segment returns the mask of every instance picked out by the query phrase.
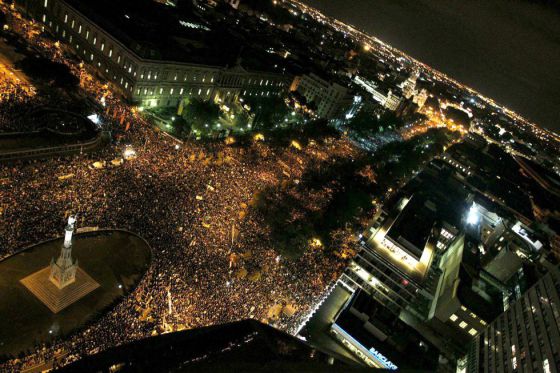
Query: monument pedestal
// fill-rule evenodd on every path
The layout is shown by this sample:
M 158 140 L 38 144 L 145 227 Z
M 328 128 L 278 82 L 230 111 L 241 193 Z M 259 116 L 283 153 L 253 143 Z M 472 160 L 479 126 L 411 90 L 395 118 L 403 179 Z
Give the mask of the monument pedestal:
M 80 268 L 77 268 L 75 275 L 75 280 L 71 283 L 62 288 L 58 288 L 50 279 L 51 267 L 46 267 L 20 280 L 20 282 L 46 306 L 54 313 L 57 313 L 84 297 L 100 286 L 96 281 Z

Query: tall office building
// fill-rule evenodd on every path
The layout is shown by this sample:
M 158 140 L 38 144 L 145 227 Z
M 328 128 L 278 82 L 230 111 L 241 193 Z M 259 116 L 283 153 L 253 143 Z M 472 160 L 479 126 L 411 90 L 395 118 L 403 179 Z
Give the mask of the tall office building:
M 469 353 L 458 365 L 458 372 L 478 373 L 503 372 L 535 372 L 552 373 L 560 371 L 560 273 L 558 267 L 554 267 L 516 302 L 512 305 L 472 341 Z

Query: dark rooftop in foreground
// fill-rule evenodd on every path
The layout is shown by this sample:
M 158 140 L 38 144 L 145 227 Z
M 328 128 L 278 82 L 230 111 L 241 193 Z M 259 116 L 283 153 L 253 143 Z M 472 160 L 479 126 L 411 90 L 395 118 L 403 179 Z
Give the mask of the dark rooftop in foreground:
M 371 370 L 361 366 L 352 366 L 333 359 L 325 353 L 319 351 L 300 340 L 262 323 L 250 319 L 237 322 L 166 334 L 137 341 L 107 350 L 92 356 L 88 356 L 57 371 L 62 372 L 181 372 L 203 371 L 212 372 L 252 372 L 259 371 L 276 372 L 280 371 L 287 372 L 317 371 L 324 372 L 358 372 Z

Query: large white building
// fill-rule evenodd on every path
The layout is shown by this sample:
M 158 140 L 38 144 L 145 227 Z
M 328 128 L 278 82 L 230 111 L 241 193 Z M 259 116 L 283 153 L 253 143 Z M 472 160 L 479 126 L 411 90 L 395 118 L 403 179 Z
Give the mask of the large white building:
M 269 97 L 286 92 L 292 80 L 290 75 L 281 73 L 248 71 L 238 64 L 232 67 L 189 63 L 190 55 L 177 50 L 173 50 L 173 59 L 163 56 L 151 45 L 126 34 L 127 29 L 116 23 L 99 25 L 108 17 L 104 12 L 117 12 L 121 9 L 106 9 L 100 6 L 95 7 L 75 0 L 26 0 L 23 5 L 31 15 L 43 23 L 54 36 L 73 50 L 75 54 L 94 67 L 131 101 L 143 106 L 177 106 L 182 99 L 192 97 L 207 100 L 218 97 L 225 102 L 234 100 L 237 96 L 252 96 Z M 207 26 L 178 19 L 177 24 L 187 30 L 194 30 L 198 32 L 210 31 Z M 183 41 L 177 36 L 170 35 L 169 39 L 178 40 L 177 46 Z M 127 20 L 128 14 L 122 14 L 124 24 Z
M 297 82 L 296 86 L 292 88 L 304 96 L 308 103 L 315 102 L 317 116 L 324 118 L 330 119 L 341 113 L 344 109 L 349 108 L 352 103 L 352 97 L 349 95 L 348 88 L 336 83 L 328 81 L 313 73 L 302 76 Z

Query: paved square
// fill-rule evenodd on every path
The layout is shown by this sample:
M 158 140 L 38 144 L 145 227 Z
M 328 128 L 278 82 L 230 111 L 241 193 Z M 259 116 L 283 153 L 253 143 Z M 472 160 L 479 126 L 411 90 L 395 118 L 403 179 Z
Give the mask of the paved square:
M 84 297 L 100 286 L 96 281 L 79 267 L 76 272 L 75 282 L 60 289 L 49 280 L 50 272 L 50 267 L 46 267 L 20 280 L 20 282 L 46 306 L 54 313 L 57 313 Z

